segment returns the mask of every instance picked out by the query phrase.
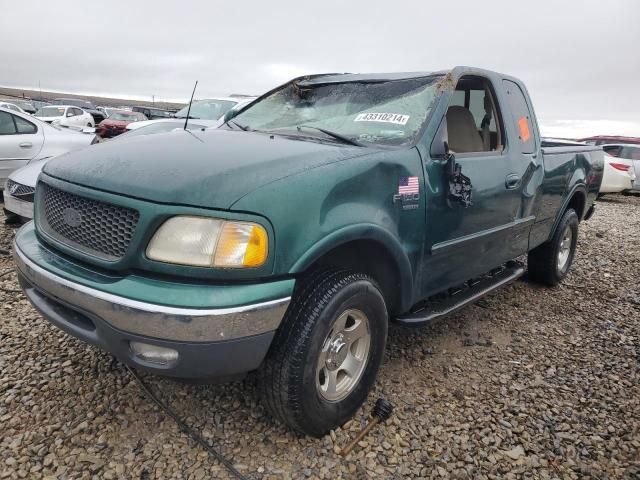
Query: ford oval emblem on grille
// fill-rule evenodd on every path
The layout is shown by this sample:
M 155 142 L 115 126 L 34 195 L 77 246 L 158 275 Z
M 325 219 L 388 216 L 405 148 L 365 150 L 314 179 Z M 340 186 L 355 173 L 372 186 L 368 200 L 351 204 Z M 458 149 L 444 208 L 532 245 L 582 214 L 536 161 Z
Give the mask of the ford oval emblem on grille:
M 66 208 L 63 212 L 63 222 L 67 225 L 71 227 L 79 227 L 82 222 L 82 215 L 76 210 L 72 208 Z

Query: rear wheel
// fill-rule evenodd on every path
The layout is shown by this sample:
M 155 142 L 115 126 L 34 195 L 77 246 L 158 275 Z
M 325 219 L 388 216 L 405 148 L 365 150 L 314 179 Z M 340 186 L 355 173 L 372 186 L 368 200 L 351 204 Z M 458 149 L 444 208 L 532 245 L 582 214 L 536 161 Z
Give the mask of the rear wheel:
M 348 420 L 362 404 L 373 385 L 384 353 L 388 321 L 385 303 L 379 289 L 373 280 L 364 274 L 332 269 L 325 269 L 311 274 L 300 282 L 266 359 L 259 371 L 259 386 L 262 399 L 271 414 L 297 431 L 314 436 L 321 436 Z
M 576 249 L 578 232 L 578 217 L 576 213 L 573 209 L 568 209 L 563 215 L 552 238 L 548 241 L 529 252 L 528 259 L 528 274 L 529 278 L 537 282 L 552 286 L 557 285 L 567 274 L 572 264 Z

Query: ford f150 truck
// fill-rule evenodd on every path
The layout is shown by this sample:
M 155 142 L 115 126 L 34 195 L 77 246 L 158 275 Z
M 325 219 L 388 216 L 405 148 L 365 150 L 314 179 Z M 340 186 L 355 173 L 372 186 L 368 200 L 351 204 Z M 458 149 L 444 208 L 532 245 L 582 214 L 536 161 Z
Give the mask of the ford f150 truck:
M 435 320 L 524 274 L 524 266 L 514 260 L 528 253 L 528 278 L 553 286 L 566 277 L 575 253 L 579 222 L 591 216 L 603 173 L 603 152 L 595 146 L 550 147 L 542 143 L 527 90 L 519 80 L 498 73 L 458 66 L 447 72 L 390 74 L 330 74 L 299 77 L 267 93 L 239 111 L 226 116 L 223 127 L 202 131 L 181 131 L 97 145 L 90 150 L 66 154 L 46 164 L 35 194 L 35 220 L 16 233 L 15 257 L 25 295 L 52 324 L 138 368 L 172 377 L 232 378 L 257 369 L 260 397 L 271 414 L 297 430 L 318 437 L 351 417 L 372 389 L 383 356 L 389 320 L 413 327 Z

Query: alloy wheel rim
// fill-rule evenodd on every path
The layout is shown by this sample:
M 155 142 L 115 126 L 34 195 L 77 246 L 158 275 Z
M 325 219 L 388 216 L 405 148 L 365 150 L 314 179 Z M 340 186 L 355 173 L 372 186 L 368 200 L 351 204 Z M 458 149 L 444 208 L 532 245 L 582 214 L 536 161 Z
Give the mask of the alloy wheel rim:
M 571 228 L 567 227 L 564 232 L 562 238 L 558 251 L 557 264 L 558 271 L 562 273 L 566 270 L 571 250 L 572 239 L 573 235 Z
M 318 392 L 324 399 L 334 402 L 342 400 L 352 392 L 357 385 L 365 369 L 369 356 L 371 340 L 368 317 L 361 311 L 356 309 L 348 309 L 337 317 L 323 342 L 316 369 L 316 387 Z

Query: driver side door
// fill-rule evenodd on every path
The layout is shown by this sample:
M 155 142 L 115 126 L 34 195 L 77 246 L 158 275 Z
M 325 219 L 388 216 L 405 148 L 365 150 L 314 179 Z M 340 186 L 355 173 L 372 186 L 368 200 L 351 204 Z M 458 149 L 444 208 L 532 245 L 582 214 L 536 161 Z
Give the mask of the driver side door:
M 520 203 L 518 186 L 519 179 L 515 172 L 514 159 L 508 147 L 503 118 L 502 106 L 508 107 L 496 93 L 500 91 L 489 79 L 479 76 L 465 76 L 460 79 L 448 105 L 447 113 L 442 120 L 447 125 L 447 142 L 455 163 L 459 165 L 460 171 L 471 182 L 471 203 L 466 204 L 450 195 L 450 181 L 446 175 L 446 159 L 432 159 L 426 167 L 428 177 L 432 183 L 431 197 L 427 202 L 427 233 L 424 266 L 423 295 L 427 296 L 453 286 L 484 273 L 519 255 L 515 250 L 527 247 L 521 241 L 519 245 L 513 243 L 514 228 Z M 523 232 L 522 237 L 526 244 L 526 236 Z

